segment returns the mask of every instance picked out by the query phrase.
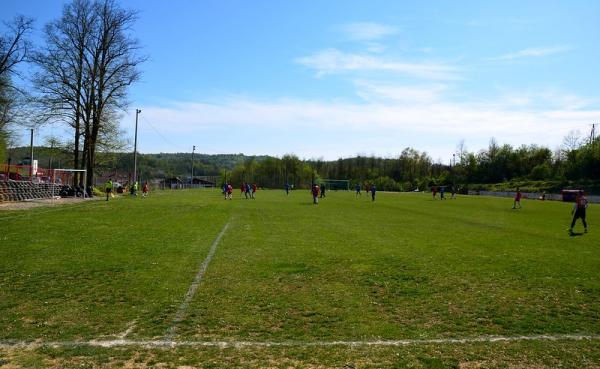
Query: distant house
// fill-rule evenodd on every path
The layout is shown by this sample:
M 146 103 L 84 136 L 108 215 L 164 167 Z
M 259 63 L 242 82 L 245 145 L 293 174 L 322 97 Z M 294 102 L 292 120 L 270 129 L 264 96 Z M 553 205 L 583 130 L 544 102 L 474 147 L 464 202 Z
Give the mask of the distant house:
M 114 171 L 112 172 L 107 172 L 102 174 L 95 177 L 96 186 L 102 186 L 109 180 L 107 179 L 112 179 L 113 183 L 125 184 L 129 182 L 129 173 L 123 172 Z
M 208 180 L 203 178 L 198 178 L 194 177 L 192 181 L 193 184 L 205 187 L 215 187 L 216 183 L 213 181 Z
M 165 178 L 162 182 L 165 189 L 169 188 L 172 189 L 178 189 L 183 188 L 183 182 L 181 178 L 179 177 L 168 177 L 170 178 Z

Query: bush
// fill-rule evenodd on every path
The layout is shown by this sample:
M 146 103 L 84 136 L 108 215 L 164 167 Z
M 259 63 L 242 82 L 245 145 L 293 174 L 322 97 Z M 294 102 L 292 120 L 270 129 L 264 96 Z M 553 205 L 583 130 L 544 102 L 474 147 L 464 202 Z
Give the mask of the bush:
M 399 183 L 398 183 L 390 177 L 384 176 L 385 177 L 380 177 L 372 181 L 376 186 L 378 190 L 389 191 L 401 191 L 401 187 Z
M 600 181 L 594 180 L 569 181 L 565 180 L 555 181 L 543 181 L 521 180 L 513 180 L 513 181 L 491 184 L 469 184 L 467 189 L 474 191 L 497 191 L 501 192 L 508 191 L 515 191 L 517 187 L 524 192 L 540 192 L 544 191 L 548 193 L 559 193 L 564 189 L 582 189 L 589 194 L 600 194 Z
M 551 177 L 552 169 L 548 163 L 544 163 L 534 167 L 531 172 L 529 177 L 534 180 L 542 180 Z
M 105 196 L 106 193 L 104 192 L 100 189 L 96 187 L 93 187 L 93 196 L 98 197 Z

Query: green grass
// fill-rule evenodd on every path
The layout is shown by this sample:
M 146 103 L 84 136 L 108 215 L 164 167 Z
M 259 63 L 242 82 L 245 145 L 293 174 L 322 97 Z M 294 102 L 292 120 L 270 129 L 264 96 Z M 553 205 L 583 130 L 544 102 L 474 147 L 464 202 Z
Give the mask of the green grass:
M 98 201 L 70 207 L 0 213 L 0 341 L 50 341 L 112 339 L 134 324 L 128 339 L 163 339 L 211 244 L 226 222 L 229 226 L 175 336 L 175 340 L 228 341 L 285 341 L 380 340 L 478 337 L 483 335 L 600 334 L 600 232 L 596 222 L 597 204 L 588 208 L 589 234 L 570 237 L 566 231 L 570 221 L 570 203 L 525 201 L 521 210 L 511 210 L 511 199 L 470 197 L 435 202 L 426 194 L 379 193 L 376 203 L 347 192 L 332 192 L 315 207 L 307 191 L 296 191 L 286 197 L 283 191 L 260 191 L 255 201 L 235 198 L 225 202 L 217 191 L 155 192 L 147 199 L 123 197 L 109 202 Z M 403 347 L 312 347 L 245 349 L 195 349 L 89 348 L 20 350 L 0 350 L 0 361 L 22 367 L 74 365 L 121 367 L 135 356 L 143 364 L 257 367 L 271 366 L 326 367 L 457 367 L 461 365 L 507 367 L 529 363 L 544 367 L 588 367 L 599 362 L 600 342 L 582 341 L 418 345 Z

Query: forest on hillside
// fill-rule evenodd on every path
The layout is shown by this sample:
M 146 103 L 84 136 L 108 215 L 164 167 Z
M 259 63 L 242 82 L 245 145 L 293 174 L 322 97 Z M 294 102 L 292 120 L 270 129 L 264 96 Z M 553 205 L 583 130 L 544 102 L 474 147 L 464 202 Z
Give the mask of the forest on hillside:
M 312 181 L 318 182 L 327 179 L 342 179 L 361 184 L 375 184 L 380 190 L 401 191 L 423 190 L 432 185 L 455 185 L 465 190 L 469 188 L 485 188 L 486 184 L 506 183 L 508 187 L 523 184 L 537 190 L 556 190 L 569 184 L 582 186 L 598 193 L 600 180 L 600 142 L 573 141 L 554 151 L 542 146 L 533 145 L 516 147 L 506 144 L 499 145 L 493 138 L 487 148 L 478 152 L 471 152 L 460 144 L 451 163 L 434 162 L 427 153 L 406 147 L 397 157 L 386 158 L 371 156 L 358 156 L 330 161 L 326 160 L 302 159 L 292 154 L 280 157 L 266 156 L 249 156 L 242 154 L 226 154 L 216 155 L 194 154 L 194 176 L 221 176 L 221 182 L 227 181 L 232 183 L 253 182 L 269 188 L 282 188 L 286 182 L 300 188 L 309 186 Z M 192 167 L 192 153 L 159 153 L 155 154 L 138 154 L 139 178 L 146 180 L 179 177 L 185 181 L 190 179 Z M 133 153 L 109 153 L 98 154 L 96 174 L 101 175 L 108 173 L 133 173 Z M 72 154 L 67 148 L 36 147 L 34 151 L 40 167 L 70 167 L 72 163 Z M 18 147 L 8 151 L 13 165 L 28 158 L 30 148 Z

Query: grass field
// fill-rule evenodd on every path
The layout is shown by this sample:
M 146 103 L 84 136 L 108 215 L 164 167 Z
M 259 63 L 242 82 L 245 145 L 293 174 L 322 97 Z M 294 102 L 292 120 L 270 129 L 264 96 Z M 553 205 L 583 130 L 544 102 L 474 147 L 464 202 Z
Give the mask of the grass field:
M 379 193 L 376 202 L 345 192 L 332 192 L 315 207 L 307 190 L 293 192 L 287 197 L 283 191 L 259 191 L 256 200 L 235 199 L 226 202 L 216 190 L 174 192 L 157 192 L 147 199 L 122 197 L 109 202 L 95 201 L 77 205 L 0 213 L 0 368 L 29 367 L 318 367 L 359 368 L 376 367 L 463 368 L 600 367 L 600 207 L 592 204 L 588 210 L 590 233 L 568 236 L 571 204 L 524 200 L 522 210 L 511 210 L 511 199 L 468 197 L 435 202 L 426 194 Z

